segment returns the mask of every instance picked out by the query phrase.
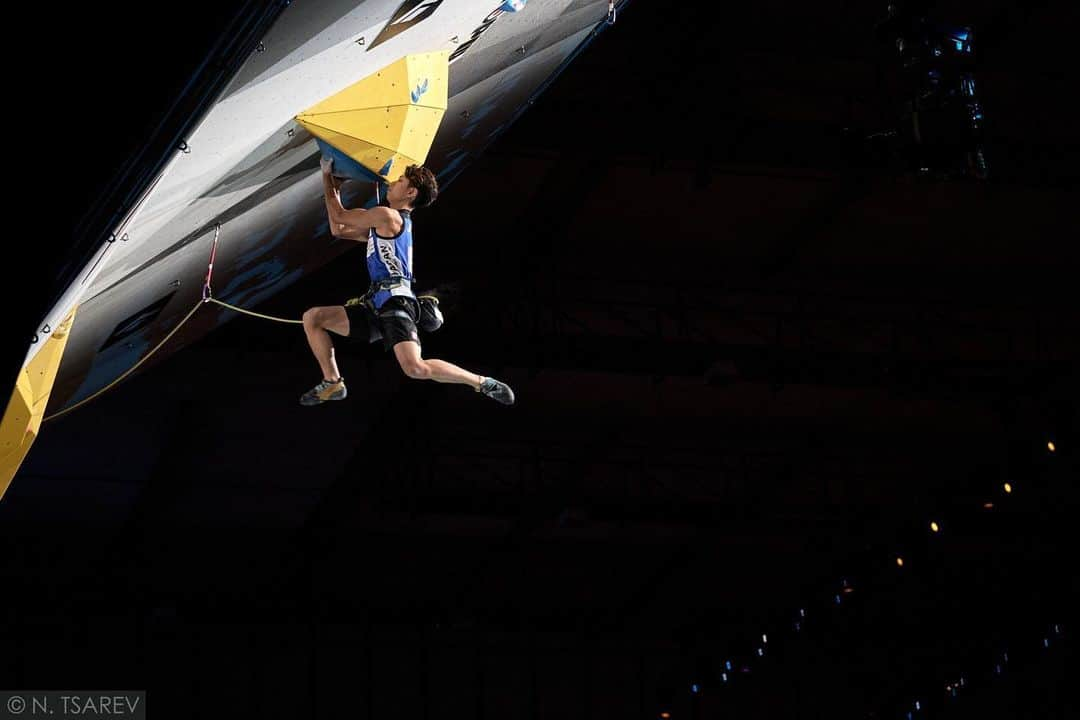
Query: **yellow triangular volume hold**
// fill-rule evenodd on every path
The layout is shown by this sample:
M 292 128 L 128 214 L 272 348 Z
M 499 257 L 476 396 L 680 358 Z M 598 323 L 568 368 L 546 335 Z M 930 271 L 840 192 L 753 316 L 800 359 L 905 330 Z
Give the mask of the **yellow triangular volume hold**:
M 397 180 L 408 164 L 423 164 L 447 107 L 449 51 L 440 51 L 406 56 L 299 114 L 295 119 L 311 133 L 359 163 L 372 173 L 390 181 Z
M 0 500 L 2 498 L 39 432 L 40 426 L 65 348 L 76 311 L 74 307 L 66 318 L 44 340 L 45 344 L 24 368 L 20 370 L 13 393 L 0 423 Z

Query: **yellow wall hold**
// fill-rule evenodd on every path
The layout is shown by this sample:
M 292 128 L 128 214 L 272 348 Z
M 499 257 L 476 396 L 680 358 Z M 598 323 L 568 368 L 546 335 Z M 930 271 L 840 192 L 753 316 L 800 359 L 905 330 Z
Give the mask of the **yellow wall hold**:
M 31 360 L 19 373 L 14 390 L 0 424 L 0 499 L 2 499 L 13 478 L 37 436 L 74 319 L 77 305 L 59 325 L 43 340 L 45 344 Z
M 296 120 L 311 133 L 355 160 L 376 175 L 381 175 L 388 181 L 395 181 L 409 164 L 423 164 L 447 107 L 449 51 L 440 51 L 406 56 L 297 115 Z M 383 174 L 387 161 L 392 161 L 389 171 Z

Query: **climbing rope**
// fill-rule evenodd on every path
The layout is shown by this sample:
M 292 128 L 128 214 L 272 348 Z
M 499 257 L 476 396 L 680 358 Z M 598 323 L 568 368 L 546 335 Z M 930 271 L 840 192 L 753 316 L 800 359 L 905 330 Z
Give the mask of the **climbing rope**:
M 219 222 L 215 227 L 215 232 L 208 266 L 208 270 L 202 291 L 202 297 L 173 329 L 151 350 L 130 368 L 106 386 L 75 404 L 60 411 L 44 417 L 43 422 L 47 422 L 62 416 L 80 407 L 101 395 L 122 381 L 136 370 L 160 349 L 195 313 L 201 306 L 211 302 L 240 313 L 277 322 L 292 324 L 302 324 L 302 320 L 286 319 L 254 312 L 230 304 L 213 297 L 211 284 L 213 268 L 221 227 Z
M 283 318 L 254 312 L 224 302 L 215 298 L 208 298 L 207 302 L 211 302 L 243 314 L 282 323 L 291 324 L 302 324 L 303 320 L 296 320 Z

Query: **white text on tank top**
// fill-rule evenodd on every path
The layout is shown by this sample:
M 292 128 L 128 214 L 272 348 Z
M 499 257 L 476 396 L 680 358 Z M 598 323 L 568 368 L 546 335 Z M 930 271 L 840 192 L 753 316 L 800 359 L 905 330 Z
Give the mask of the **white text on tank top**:
M 403 224 L 401 232 L 393 238 L 380 237 L 373 228 L 370 230 L 366 261 L 368 272 L 372 282 L 394 277 L 404 277 L 411 280 L 413 276 L 413 247 L 411 229 L 411 217 L 406 213 L 402 213 Z M 414 297 L 411 289 L 405 285 L 377 292 L 374 298 L 376 307 L 380 307 L 388 299 L 393 296 L 403 296 Z

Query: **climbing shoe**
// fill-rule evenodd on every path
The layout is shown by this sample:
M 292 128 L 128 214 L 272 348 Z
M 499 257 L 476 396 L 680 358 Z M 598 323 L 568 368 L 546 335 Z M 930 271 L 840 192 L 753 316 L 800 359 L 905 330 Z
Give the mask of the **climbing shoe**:
M 344 399 L 347 395 L 347 391 L 342 377 L 336 381 L 332 381 L 324 379 L 313 388 L 305 393 L 300 398 L 301 405 L 310 406 L 317 405 L 327 401 Z
M 481 385 L 476 391 L 505 405 L 513 405 L 515 401 L 515 397 L 513 391 L 508 385 L 493 378 L 488 377 L 483 379 Z

